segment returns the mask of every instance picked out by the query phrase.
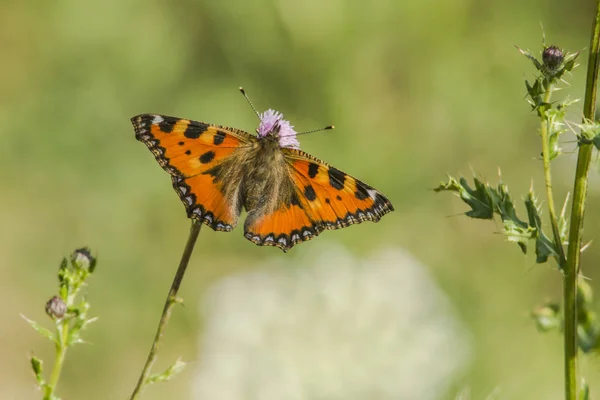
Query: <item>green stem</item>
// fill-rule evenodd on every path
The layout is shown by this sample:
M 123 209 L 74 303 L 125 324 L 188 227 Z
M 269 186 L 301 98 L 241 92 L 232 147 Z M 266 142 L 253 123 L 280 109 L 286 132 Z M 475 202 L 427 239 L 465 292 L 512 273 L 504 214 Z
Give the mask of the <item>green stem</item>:
M 54 392 L 59 380 L 67 349 L 67 341 L 69 329 L 69 323 L 67 319 L 64 319 L 59 322 L 60 326 L 59 336 L 59 340 L 56 346 L 56 355 L 49 383 L 44 388 L 44 400 L 50 400 L 53 398 Z
M 565 374 L 565 399 L 570 400 L 577 400 L 577 357 L 578 353 L 577 332 L 577 277 L 579 272 L 580 256 L 580 251 L 582 239 L 585 204 L 587 194 L 588 174 L 592 153 L 592 144 L 582 142 L 579 147 L 573 192 L 573 198 L 566 267 L 564 271 L 564 310 L 565 326 L 564 330 Z M 600 41 L 600 0 L 596 0 L 596 16 L 593 23 L 588 62 L 584 108 L 584 118 L 594 120 L 598 74 L 600 59 L 599 55 Z
M 552 186 L 550 146 L 548 134 L 548 126 L 550 122 L 548 120 L 545 116 L 541 115 L 541 127 L 540 132 L 542 140 L 542 150 L 544 173 L 547 200 L 550 220 L 554 239 L 555 247 L 558 252 L 558 263 L 561 270 L 565 269 L 566 260 L 559 228 L 556 216 L 553 192 Z M 553 83 L 548 83 L 543 100 L 544 104 L 549 104 L 553 89 Z
M 173 306 L 181 301 L 177 296 L 178 291 L 184 276 L 186 270 L 198 236 L 201 228 L 201 221 L 192 220 L 189 236 L 181 258 L 179 266 L 177 270 L 164 306 L 161 317 L 154 340 L 141 374 L 135 388 L 131 395 L 130 400 L 138 398 L 147 382 L 152 366 L 155 362 L 160 343 L 171 314 Z

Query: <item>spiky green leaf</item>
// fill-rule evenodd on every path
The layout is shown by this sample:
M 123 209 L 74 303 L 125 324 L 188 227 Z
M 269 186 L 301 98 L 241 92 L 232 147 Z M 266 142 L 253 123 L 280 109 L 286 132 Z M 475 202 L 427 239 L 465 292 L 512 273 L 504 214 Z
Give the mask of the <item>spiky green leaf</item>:
M 154 383 L 168 381 L 182 371 L 188 363 L 183 362 L 179 357 L 173 365 L 172 365 L 163 372 L 158 374 L 154 374 L 149 377 L 146 381 L 147 384 L 152 384 Z
M 23 315 L 20 316 L 25 320 L 25 321 L 29 323 L 31 327 L 43 336 L 54 342 L 56 342 L 56 338 L 55 334 L 46 328 L 34 321 L 29 319 Z
M 46 384 L 43 375 L 43 361 L 32 354 L 30 357 L 30 361 L 34 375 L 39 386 L 41 387 Z
M 471 188 L 463 176 L 459 179 L 449 176 L 447 182 L 441 182 L 439 186 L 433 190 L 437 191 L 453 191 L 472 209 L 465 213 L 468 217 L 483 219 L 492 219 L 495 214 L 499 215 L 503 224 L 503 232 L 509 241 L 517 243 L 525 254 L 530 240 L 535 240 L 536 258 L 537 263 L 546 262 L 549 256 L 555 256 L 557 253 L 553 242 L 543 233 L 539 207 L 532 191 L 525 200 L 528 222 L 521 220 L 518 216 L 507 186 L 501 182 L 495 188 L 475 176 L 473 180 L 474 188 Z

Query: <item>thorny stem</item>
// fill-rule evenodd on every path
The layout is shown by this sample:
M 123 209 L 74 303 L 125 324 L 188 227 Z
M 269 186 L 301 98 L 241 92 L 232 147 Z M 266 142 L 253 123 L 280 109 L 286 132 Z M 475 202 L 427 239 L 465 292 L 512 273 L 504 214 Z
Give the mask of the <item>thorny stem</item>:
M 130 400 L 136 399 L 141 393 L 151 372 L 151 368 L 155 361 L 161 340 L 168 322 L 174 305 L 182 301 L 177 298 L 177 294 L 187 268 L 193 249 L 201 228 L 201 221 L 192 220 L 189 236 L 181 258 L 179 266 L 177 270 L 167 297 L 155 337 L 146 362 L 135 388 L 131 395 Z
M 540 132 L 542 139 L 542 151 L 546 194 L 548 205 L 549 214 L 555 245 L 558 252 L 558 263 L 561 270 L 564 270 L 566 262 L 564 250 L 562 246 L 562 242 L 556 216 L 553 192 L 552 187 L 551 167 L 550 148 L 548 133 L 548 126 L 550 123 L 547 118 L 541 118 L 541 128 Z M 549 82 L 543 99 L 543 104 L 549 104 L 553 89 L 553 84 Z
M 577 400 L 577 357 L 578 353 L 577 330 L 577 277 L 579 272 L 580 252 L 583 230 L 583 223 L 588 180 L 588 174 L 592 153 L 592 143 L 580 143 L 579 147 L 573 192 L 573 198 L 567 256 L 567 263 L 564 273 L 564 311 L 565 325 L 564 329 L 565 375 L 565 399 L 570 400 Z M 598 74 L 600 59 L 599 55 L 600 41 L 600 0 L 596 0 L 596 16 L 593 23 L 588 62 L 584 108 L 584 119 L 594 120 Z

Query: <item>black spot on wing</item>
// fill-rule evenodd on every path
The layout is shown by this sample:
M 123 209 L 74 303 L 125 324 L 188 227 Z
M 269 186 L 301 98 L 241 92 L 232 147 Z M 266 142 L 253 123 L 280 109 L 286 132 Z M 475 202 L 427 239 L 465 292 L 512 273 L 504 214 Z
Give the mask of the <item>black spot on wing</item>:
M 355 197 L 359 200 L 364 200 L 370 197 L 369 192 L 368 194 L 368 189 L 365 184 L 361 183 L 363 182 L 356 181 L 356 186 Z
M 195 122 L 191 121 L 184 132 L 184 136 L 187 138 L 191 139 L 195 139 L 199 138 L 202 133 L 206 132 L 209 126 L 210 125 L 198 122 Z
M 212 151 L 207 151 L 199 157 L 200 162 L 204 164 L 210 163 L 214 158 L 215 157 L 215 153 Z
M 298 206 L 298 207 L 302 208 L 302 206 L 296 193 L 293 193 L 291 198 L 290 200 L 290 204 L 294 206 Z
M 215 145 L 219 145 L 223 143 L 226 136 L 225 132 L 218 130 L 214 136 L 213 141 L 213 142 Z
M 308 201 L 314 201 L 316 198 L 316 194 L 313 187 L 311 185 L 307 185 L 304 189 L 304 195 Z
M 191 150 L 186 150 L 185 153 L 187 155 L 191 155 Z
M 184 146 L 185 142 L 181 141 L 179 142 L 178 143 L 179 146 Z
M 210 175 L 213 179 L 213 183 L 220 181 L 222 177 L 222 165 L 215 165 L 215 166 L 211 168 L 204 172 L 202 173 Z
M 344 188 L 344 184 L 346 176 L 345 173 L 342 172 L 333 167 L 330 167 L 328 171 L 330 185 L 334 188 L 338 190 L 342 190 Z
M 336 199 L 339 201 L 343 200 L 342 199 L 340 195 L 336 195 Z
M 164 118 L 158 125 L 159 129 L 164 133 L 170 133 L 172 132 L 176 122 L 178 121 L 178 119 L 166 118 Z
M 326 198 L 325 201 L 327 204 L 330 204 L 331 202 L 329 198 Z
M 308 174 L 310 178 L 315 178 L 318 172 L 319 166 L 319 165 L 313 162 L 312 161 L 309 165 L 308 170 Z

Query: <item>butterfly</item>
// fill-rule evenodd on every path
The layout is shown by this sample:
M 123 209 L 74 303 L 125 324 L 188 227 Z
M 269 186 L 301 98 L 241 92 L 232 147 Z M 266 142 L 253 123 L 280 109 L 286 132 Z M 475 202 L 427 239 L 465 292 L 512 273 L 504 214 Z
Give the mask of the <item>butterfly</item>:
M 171 175 L 173 186 L 185 206 L 188 217 L 200 221 L 216 231 L 231 231 L 237 224 L 243 207 L 247 212 L 244 227 L 244 237 L 258 245 L 276 246 L 285 252 L 295 245 L 318 236 L 322 231 L 338 229 L 366 221 L 379 221 L 382 216 L 394 209 L 391 202 L 376 189 L 300 150 L 296 132 L 282 114 L 271 109 L 259 114 L 241 88 L 240 89 L 260 119 L 256 136 L 237 129 L 158 114 L 142 114 L 131 118 L 136 138 L 147 146 L 163 169 Z

